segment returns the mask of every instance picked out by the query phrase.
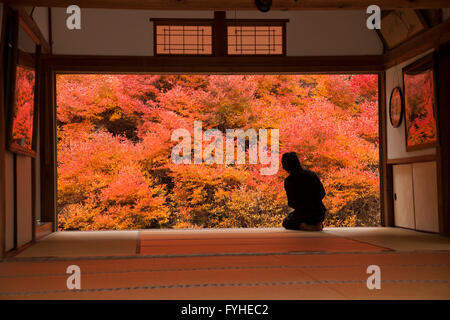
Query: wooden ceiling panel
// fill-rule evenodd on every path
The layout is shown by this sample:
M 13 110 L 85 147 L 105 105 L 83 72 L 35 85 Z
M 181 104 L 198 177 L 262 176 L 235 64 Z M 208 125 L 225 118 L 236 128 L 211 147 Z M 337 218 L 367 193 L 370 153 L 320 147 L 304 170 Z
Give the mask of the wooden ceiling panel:
M 12 2 L 16 5 L 50 7 L 65 7 L 75 4 L 83 8 L 100 8 L 123 9 L 171 10 L 256 10 L 254 0 L 15 0 Z M 338 9 L 355 10 L 365 9 L 370 5 L 379 5 L 382 10 L 386 10 L 402 8 L 428 9 L 441 8 L 450 8 L 450 0 L 273 0 L 272 10 L 334 10 Z

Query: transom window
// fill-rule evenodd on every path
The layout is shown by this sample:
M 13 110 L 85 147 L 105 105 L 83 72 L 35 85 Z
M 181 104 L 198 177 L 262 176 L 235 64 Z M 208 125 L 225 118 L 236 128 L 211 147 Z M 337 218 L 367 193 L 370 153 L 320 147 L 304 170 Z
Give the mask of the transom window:
M 156 55 L 212 55 L 212 27 L 204 25 L 156 25 Z
M 228 56 L 257 55 L 286 55 L 286 37 L 285 33 L 287 20 L 267 20 L 245 19 L 225 19 L 225 12 L 215 12 L 215 19 L 150 19 L 154 24 L 154 55 L 191 55 Z
M 281 55 L 284 53 L 283 46 L 283 26 L 241 26 L 227 26 L 228 54 L 231 55 Z

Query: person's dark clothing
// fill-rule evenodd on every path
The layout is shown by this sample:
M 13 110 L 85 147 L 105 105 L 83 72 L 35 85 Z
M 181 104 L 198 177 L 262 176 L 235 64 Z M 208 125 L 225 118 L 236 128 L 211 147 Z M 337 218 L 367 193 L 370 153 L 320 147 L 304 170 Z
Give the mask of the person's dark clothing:
M 326 209 L 322 202 L 325 195 L 325 191 L 323 185 L 317 175 L 312 171 L 301 169 L 293 172 L 285 179 L 284 184 L 288 200 L 288 206 L 295 209 L 283 221 L 283 228 L 298 230 L 301 222 L 305 223 L 309 225 L 315 225 L 324 221 L 325 217 Z

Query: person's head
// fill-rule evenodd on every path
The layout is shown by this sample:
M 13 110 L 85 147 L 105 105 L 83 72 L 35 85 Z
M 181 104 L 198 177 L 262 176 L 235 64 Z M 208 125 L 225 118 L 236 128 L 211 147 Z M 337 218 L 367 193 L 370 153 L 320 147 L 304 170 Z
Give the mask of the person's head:
M 283 169 L 290 173 L 294 171 L 297 171 L 302 169 L 301 165 L 296 153 L 294 152 L 288 152 L 283 154 L 282 159 L 282 165 Z

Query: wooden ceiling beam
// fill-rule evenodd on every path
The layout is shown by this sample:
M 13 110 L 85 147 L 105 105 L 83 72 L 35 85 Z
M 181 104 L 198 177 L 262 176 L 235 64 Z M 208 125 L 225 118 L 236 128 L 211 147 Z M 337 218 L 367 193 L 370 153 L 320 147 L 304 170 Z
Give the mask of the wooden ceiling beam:
M 136 9 L 159 10 L 257 10 L 255 6 L 254 0 L 15 0 L 14 5 L 49 7 L 67 7 L 74 4 L 84 8 Z M 378 5 L 383 10 L 387 10 L 403 8 L 426 9 L 433 9 L 450 7 L 450 0 L 273 0 L 272 10 L 336 10 L 340 9 L 347 10 L 361 10 L 366 8 L 371 5 Z M 6 0 L 0 0 L 2 3 Z
M 441 45 L 450 41 L 450 20 L 446 20 L 446 21 L 417 35 L 395 48 L 387 51 L 384 55 L 385 63 L 385 68 L 388 69 L 392 67 L 416 56 L 433 48 L 437 50 Z
M 232 73 L 247 74 L 262 73 L 266 74 L 293 73 L 339 73 L 376 73 L 384 70 L 383 55 L 353 56 L 330 56 L 308 57 L 257 57 L 253 56 L 199 57 L 149 56 L 149 57 L 73 55 L 43 55 L 42 58 L 44 62 L 49 64 L 54 71 L 65 72 L 132 73 L 207 73 L 214 73 L 225 74 Z
M 19 19 L 19 24 L 22 28 L 29 36 L 33 40 L 36 45 L 40 45 L 43 53 L 50 53 L 51 51 L 49 44 L 41 32 L 41 31 L 36 23 L 27 13 L 23 7 L 18 7 L 14 6 L 13 8 L 17 11 Z

